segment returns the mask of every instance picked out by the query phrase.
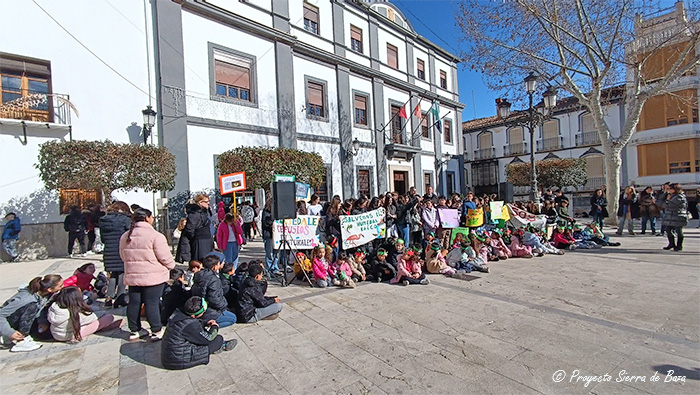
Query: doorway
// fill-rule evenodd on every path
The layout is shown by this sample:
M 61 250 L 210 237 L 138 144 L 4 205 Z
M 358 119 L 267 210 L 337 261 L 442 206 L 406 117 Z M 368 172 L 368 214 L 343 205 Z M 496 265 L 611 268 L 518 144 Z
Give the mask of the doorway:
M 408 191 L 408 171 L 397 171 L 393 171 L 393 175 L 394 191 L 401 195 L 406 195 Z

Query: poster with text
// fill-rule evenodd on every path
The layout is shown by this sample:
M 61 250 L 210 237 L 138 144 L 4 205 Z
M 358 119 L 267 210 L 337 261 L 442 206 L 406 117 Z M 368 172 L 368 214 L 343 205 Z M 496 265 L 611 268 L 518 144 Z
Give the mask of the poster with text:
M 386 234 L 385 213 L 384 207 L 371 211 L 358 215 L 340 216 L 342 245 L 343 249 L 348 249 L 357 247 L 368 243 L 377 238 L 384 238 Z
M 439 208 L 438 213 L 439 217 L 442 228 L 455 228 L 459 227 L 460 217 L 458 209 L 449 209 Z
M 547 215 L 535 215 L 525 210 L 516 207 L 508 203 L 506 206 L 510 212 L 510 224 L 517 228 L 522 228 L 531 225 L 539 229 L 543 229 L 546 225 Z
M 467 215 L 467 227 L 479 227 L 483 225 L 484 221 L 484 217 L 483 208 L 479 208 L 475 209 L 469 209 Z
M 321 220 L 320 216 L 302 216 L 296 218 L 284 220 L 284 230 L 282 220 L 275 220 L 273 226 L 273 235 L 274 249 L 280 249 L 282 246 L 283 233 L 287 241 L 292 249 L 298 249 L 302 250 L 311 249 L 320 244 L 319 236 Z

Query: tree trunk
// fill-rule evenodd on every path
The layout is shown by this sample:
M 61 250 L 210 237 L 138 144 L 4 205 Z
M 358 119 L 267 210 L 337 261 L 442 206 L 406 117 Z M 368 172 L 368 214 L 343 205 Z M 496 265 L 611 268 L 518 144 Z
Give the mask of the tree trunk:
M 617 213 L 620 190 L 620 180 L 619 180 L 621 164 L 621 149 L 612 147 L 611 142 L 603 142 L 602 146 L 605 156 L 605 180 L 606 190 L 605 195 L 608 201 L 608 210 L 609 216 L 605 221 L 606 224 L 614 226 L 618 226 Z

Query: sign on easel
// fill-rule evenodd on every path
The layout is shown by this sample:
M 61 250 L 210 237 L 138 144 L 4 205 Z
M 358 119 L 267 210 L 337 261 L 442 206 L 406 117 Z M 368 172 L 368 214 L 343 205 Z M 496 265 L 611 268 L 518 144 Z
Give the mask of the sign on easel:
M 223 175 L 219 177 L 220 183 L 220 192 L 222 195 L 242 191 L 246 189 L 246 185 L 245 172 L 241 172 L 239 173 L 234 173 Z

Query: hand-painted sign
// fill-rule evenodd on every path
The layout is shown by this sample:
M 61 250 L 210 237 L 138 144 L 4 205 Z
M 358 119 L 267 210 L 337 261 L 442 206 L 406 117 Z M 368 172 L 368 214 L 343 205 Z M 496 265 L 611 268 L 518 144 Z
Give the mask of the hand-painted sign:
M 245 190 L 246 188 L 245 172 L 241 172 L 239 173 L 235 173 L 219 176 L 220 184 L 220 190 L 222 195 L 239 191 Z
M 360 246 L 370 242 L 377 238 L 384 238 L 386 234 L 385 213 L 384 207 L 371 211 L 358 215 L 340 216 L 342 244 L 343 249 L 348 249 Z
M 289 243 L 289 247 L 296 249 L 311 249 L 320 244 L 319 235 L 319 227 L 321 220 L 321 216 L 305 216 L 301 215 L 294 219 L 286 219 L 283 226 L 282 220 L 275 220 L 273 226 L 273 235 L 274 249 L 280 249 L 282 245 L 283 232 L 286 239 Z

